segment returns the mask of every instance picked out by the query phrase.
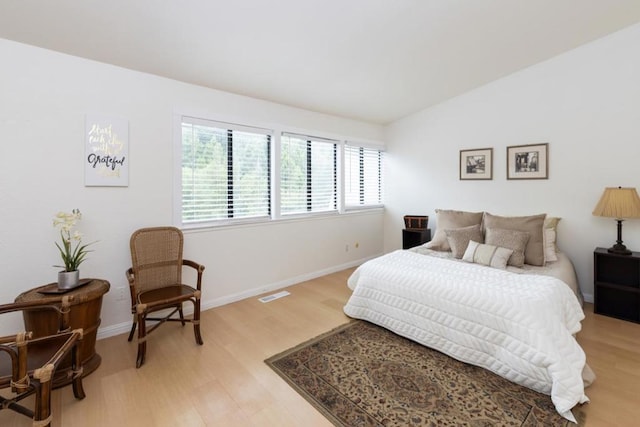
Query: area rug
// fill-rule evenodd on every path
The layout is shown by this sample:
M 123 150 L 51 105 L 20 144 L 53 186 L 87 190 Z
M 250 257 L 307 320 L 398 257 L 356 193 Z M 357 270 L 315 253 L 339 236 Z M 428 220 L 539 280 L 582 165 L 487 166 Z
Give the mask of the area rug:
M 364 321 L 353 321 L 266 360 L 267 364 L 336 426 L 563 426 L 575 426 L 557 413 L 549 397 L 508 381 L 484 369 L 460 362 L 445 355 L 399 336 L 387 330 Z M 574 408 L 574 414 L 580 420 L 581 416 Z

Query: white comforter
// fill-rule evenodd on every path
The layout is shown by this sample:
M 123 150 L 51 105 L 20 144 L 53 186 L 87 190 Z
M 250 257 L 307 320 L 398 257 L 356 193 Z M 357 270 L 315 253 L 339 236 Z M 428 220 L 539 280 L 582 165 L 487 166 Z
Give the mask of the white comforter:
M 558 412 L 567 419 L 576 422 L 570 410 L 578 403 L 588 402 L 582 377 L 586 356 L 572 334 L 579 332 L 584 314 L 574 293 L 561 281 L 552 277 L 515 273 L 458 261 L 437 258 L 399 250 L 367 262 L 359 267 L 349 279 L 348 285 L 354 291 L 343 310 L 348 316 L 366 320 L 465 362 L 483 367 L 512 381 L 543 393 L 549 394 Z

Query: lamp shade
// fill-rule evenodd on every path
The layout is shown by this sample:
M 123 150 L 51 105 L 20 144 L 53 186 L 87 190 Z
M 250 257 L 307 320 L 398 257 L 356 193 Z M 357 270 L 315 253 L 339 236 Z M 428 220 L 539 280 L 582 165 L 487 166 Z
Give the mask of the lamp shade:
M 604 191 L 598 203 L 593 211 L 593 215 L 618 219 L 640 218 L 640 198 L 635 188 L 607 187 Z

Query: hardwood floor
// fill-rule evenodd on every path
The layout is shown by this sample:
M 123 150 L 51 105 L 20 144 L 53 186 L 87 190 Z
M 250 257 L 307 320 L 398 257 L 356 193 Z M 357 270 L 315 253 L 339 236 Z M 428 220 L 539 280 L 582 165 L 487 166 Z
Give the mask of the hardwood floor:
M 327 420 L 274 373 L 263 361 L 269 357 L 348 321 L 341 309 L 350 294 L 345 282 L 352 270 L 346 270 L 287 288 L 291 295 L 268 303 L 262 303 L 252 298 L 203 312 L 202 320 L 203 346 L 196 346 L 191 326 L 165 325 L 152 335 L 148 344 L 147 363 L 140 369 L 135 368 L 136 344 L 127 342 L 125 334 L 98 341 L 97 350 L 103 360 L 99 370 L 85 378 L 86 399 L 78 402 L 74 399 L 70 388 L 56 390 L 53 395 L 54 426 L 74 427 L 127 426 L 331 426 Z M 592 402 L 583 407 L 587 426 L 628 426 L 640 424 L 640 325 L 593 314 L 591 305 L 587 305 L 583 330 L 577 338 L 587 354 L 587 361 L 597 375 L 596 382 L 586 391 Z M 31 426 L 31 420 L 3 409 L 0 413 L 0 426 Z

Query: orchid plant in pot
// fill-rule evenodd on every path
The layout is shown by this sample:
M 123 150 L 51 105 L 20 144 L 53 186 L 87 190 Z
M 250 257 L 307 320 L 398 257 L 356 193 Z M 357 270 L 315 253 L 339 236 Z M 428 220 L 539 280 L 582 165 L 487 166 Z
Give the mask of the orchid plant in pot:
M 71 213 L 65 212 L 60 212 L 55 215 L 53 221 L 53 226 L 59 230 L 61 238 L 61 244 L 57 242 L 55 244 L 59 251 L 64 265 L 55 265 L 53 266 L 65 269 L 58 273 L 58 287 L 61 289 L 68 289 L 79 285 L 79 266 L 85 259 L 88 253 L 92 251 L 86 248 L 94 242 L 82 245 L 82 234 L 74 228 L 79 220 L 81 220 L 82 215 L 79 209 L 73 209 Z

